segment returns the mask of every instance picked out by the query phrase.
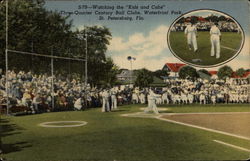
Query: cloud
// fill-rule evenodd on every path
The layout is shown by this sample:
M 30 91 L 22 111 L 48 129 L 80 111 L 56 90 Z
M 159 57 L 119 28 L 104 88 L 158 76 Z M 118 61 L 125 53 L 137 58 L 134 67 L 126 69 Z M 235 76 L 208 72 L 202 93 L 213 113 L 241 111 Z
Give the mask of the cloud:
M 131 35 L 126 39 L 121 37 L 113 37 L 111 44 L 108 49 L 113 58 L 114 62 L 122 68 L 130 68 L 130 63 L 127 59 L 127 56 L 131 56 L 136 57 L 136 61 L 133 62 L 133 67 L 134 69 L 145 68 L 152 70 L 161 69 L 166 62 L 168 58 L 169 55 L 167 51 L 167 39 L 166 39 L 168 28 L 167 26 L 161 25 L 151 31 L 146 35 L 142 33 L 138 33 L 138 32 Z M 164 52 L 166 52 L 165 54 L 164 56 Z
M 133 35 L 129 37 L 128 44 L 132 46 L 133 45 L 139 45 L 145 42 L 145 38 L 143 34 L 141 33 L 137 33 L 133 34 Z
M 143 57 L 137 57 L 135 61 L 132 62 L 132 68 L 134 69 L 138 69 L 145 68 L 149 70 L 154 71 L 160 69 L 162 69 L 165 63 L 170 62 L 182 63 L 178 59 L 173 56 L 165 56 L 160 59 L 154 59 L 145 61 Z M 127 60 L 127 56 L 123 55 L 124 56 L 114 56 L 112 57 L 114 61 L 114 62 L 118 62 L 117 64 L 122 68 L 130 69 L 130 65 L 131 65 L 129 61 Z
M 120 37 L 113 37 L 110 43 L 110 45 L 108 49 L 111 51 L 115 52 L 119 52 L 128 50 L 129 48 L 128 44 L 124 42 L 124 39 Z

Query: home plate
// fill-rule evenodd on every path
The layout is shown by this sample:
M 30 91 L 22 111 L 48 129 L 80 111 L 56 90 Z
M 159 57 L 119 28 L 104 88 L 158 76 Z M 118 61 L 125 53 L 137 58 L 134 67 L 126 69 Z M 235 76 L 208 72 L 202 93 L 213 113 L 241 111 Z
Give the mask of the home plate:
M 197 62 L 195 63 L 202 62 L 202 60 L 200 59 L 192 59 L 192 62 Z
M 153 113 L 148 113 L 140 112 L 136 112 L 136 113 L 122 114 L 121 115 L 121 116 L 125 117 L 129 117 L 144 118 L 156 118 L 160 116 Z
M 171 109 L 167 108 L 157 108 L 159 112 L 160 111 L 169 111 Z M 142 107 L 144 108 L 140 108 L 140 110 L 144 111 L 147 107 Z

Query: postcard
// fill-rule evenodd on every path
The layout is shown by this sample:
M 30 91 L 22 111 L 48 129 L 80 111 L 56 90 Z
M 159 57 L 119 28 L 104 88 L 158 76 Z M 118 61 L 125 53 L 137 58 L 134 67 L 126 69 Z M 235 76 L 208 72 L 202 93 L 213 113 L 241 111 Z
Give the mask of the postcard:
M 0 160 L 7 161 L 45 161 L 67 161 L 71 160 L 102 161 L 194 160 L 249 160 L 250 156 L 250 38 L 249 0 L 177 0 L 136 0 L 132 1 L 118 0 L 32 0 L 1 0 L 0 7 L 0 93 L 1 133 Z

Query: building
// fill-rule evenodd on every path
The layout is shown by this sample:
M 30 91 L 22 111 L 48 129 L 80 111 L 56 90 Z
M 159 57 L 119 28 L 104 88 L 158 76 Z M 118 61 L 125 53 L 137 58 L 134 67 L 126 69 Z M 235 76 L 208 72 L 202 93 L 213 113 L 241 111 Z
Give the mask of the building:
M 118 81 L 119 81 L 123 84 L 130 84 L 134 82 L 136 77 L 134 75 L 134 70 L 132 73 L 131 70 L 125 69 L 120 69 L 120 73 L 116 75 Z
M 187 64 L 177 63 L 167 63 L 163 66 L 162 70 L 167 70 L 165 71 L 169 72 L 168 78 L 178 78 L 179 76 L 179 74 L 178 73 L 181 68 Z
M 247 73 L 246 71 L 242 77 L 241 77 L 236 74 L 236 72 L 233 72 L 231 78 L 236 79 L 250 79 L 250 73 L 248 70 Z M 212 79 L 218 79 L 217 73 L 219 72 L 216 71 L 209 71 L 210 74 Z
M 211 77 L 211 79 L 218 79 L 217 73 L 219 72 L 215 71 L 207 71 L 210 73 Z
M 242 77 L 241 77 L 236 74 L 236 72 L 234 72 L 233 71 L 232 78 L 237 79 L 250 79 L 250 73 L 248 70 L 247 73 L 246 71 Z

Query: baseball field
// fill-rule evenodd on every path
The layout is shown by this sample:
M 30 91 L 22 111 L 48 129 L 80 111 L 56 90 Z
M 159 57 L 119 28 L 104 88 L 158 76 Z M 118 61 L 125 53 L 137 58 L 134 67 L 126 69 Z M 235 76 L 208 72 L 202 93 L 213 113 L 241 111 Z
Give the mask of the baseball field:
M 250 119 L 250 110 L 249 105 L 208 105 L 202 106 L 198 105 L 184 105 L 180 106 L 172 105 L 163 105 L 159 107 L 160 111 L 159 116 L 152 113 L 144 114 L 141 109 L 147 105 L 133 105 L 119 106 L 118 110 L 106 113 L 102 113 L 100 108 L 94 108 L 82 111 L 55 112 L 22 116 L 1 116 L 1 139 L 2 143 L 1 148 L 3 151 L 2 157 L 8 160 L 29 161 L 37 160 L 42 161 L 47 160 L 51 161 L 78 160 L 110 160 L 114 161 L 131 160 L 145 161 L 150 160 L 242 160 L 250 157 L 250 133 L 249 129 Z M 66 122 L 68 121 L 82 121 L 86 123 L 81 125 L 81 122 Z M 67 121 L 65 122 L 53 122 L 54 121 Z M 80 125 L 75 127 L 70 127 L 73 125 Z M 48 125 L 47 127 L 41 125 Z
M 210 54 L 211 48 L 210 37 L 209 32 L 198 32 L 197 40 L 198 50 L 196 53 L 192 50 L 189 50 L 187 43 L 187 39 L 185 36 L 184 32 L 171 32 L 169 36 L 169 43 L 173 52 L 180 58 L 185 61 L 193 64 L 205 66 L 214 65 L 224 62 L 228 60 L 234 56 L 240 48 L 242 39 L 242 35 L 238 33 L 234 32 L 222 32 L 221 43 L 221 55 L 219 59 L 216 59 L 215 56 L 211 57 Z

